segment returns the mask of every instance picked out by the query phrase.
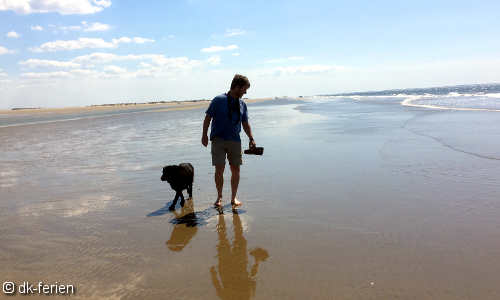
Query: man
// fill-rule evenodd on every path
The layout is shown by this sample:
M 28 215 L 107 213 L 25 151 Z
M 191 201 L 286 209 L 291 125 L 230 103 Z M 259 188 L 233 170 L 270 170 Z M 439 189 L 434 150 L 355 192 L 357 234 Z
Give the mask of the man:
M 240 165 L 242 165 L 242 151 L 240 135 L 242 126 L 249 139 L 249 148 L 254 148 L 256 144 L 253 138 L 250 125 L 248 121 L 248 115 L 246 103 L 241 98 L 246 92 L 250 85 L 248 78 L 244 76 L 236 74 L 233 79 L 230 90 L 228 93 L 217 96 L 212 100 L 206 112 L 206 116 L 203 125 L 202 144 L 207 147 L 209 139 L 207 134 L 209 126 L 212 120 L 210 137 L 212 158 L 212 163 L 215 167 L 215 182 L 218 195 L 217 199 L 214 204 L 216 207 L 222 205 L 223 176 L 226 160 L 226 155 L 229 162 L 231 173 L 231 205 L 241 205 L 241 202 L 237 200 L 236 196 L 240 178 Z

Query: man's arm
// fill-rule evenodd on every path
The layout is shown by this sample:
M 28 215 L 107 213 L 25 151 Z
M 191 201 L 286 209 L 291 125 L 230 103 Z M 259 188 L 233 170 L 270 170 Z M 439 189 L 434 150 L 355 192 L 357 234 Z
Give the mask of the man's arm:
M 212 117 L 207 114 L 206 115 L 206 116 L 203 123 L 203 130 L 202 137 L 201 141 L 204 146 L 207 147 L 208 143 L 208 130 Z
M 245 132 L 249 138 L 250 139 L 249 144 L 249 148 L 254 148 L 256 146 L 256 142 L 254 141 L 253 136 L 249 122 L 242 122 L 242 126 Z

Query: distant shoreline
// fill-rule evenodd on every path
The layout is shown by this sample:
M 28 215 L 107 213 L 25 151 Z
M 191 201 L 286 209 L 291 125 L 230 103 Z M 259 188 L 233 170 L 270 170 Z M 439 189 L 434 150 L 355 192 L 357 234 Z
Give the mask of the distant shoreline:
M 147 109 L 151 108 L 153 113 L 155 111 L 177 110 L 192 109 L 206 107 L 210 104 L 211 100 L 206 100 L 201 100 L 170 101 L 168 102 L 162 101 L 156 102 L 134 103 L 103 104 L 78 107 L 46 108 L 24 108 L 20 107 L 7 110 L 0 110 L 0 114 L 5 116 L 9 115 L 13 116 L 32 115 L 34 114 L 39 115 L 70 114 L 89 113 L 103 111 L 108 111 L 142 109 Z M 258 102 L 279 99 L 290 99 L 303 100 L 308 98 L 273 97 L 269 98 L 245 99 L 243 100 L 248 103 Z
M 113 107 L 128 106 L 149 105 L 170 104 L 179 104 L 185 102 L 194 102 L 192 103 L 210 101 L 208 100 L 202 99 L 204 100 L 196 100 L 174 101 L 161 101 L 155 102 L 133 103 L 124 103 L 106 104 L 102 104 L 86 106 L 76 107 L 70 107 L 52 108 L 48 108 L 36 107 L 38 108 L 28 107 L 24 108 L 22 107 L 9 109 L 12 110 L 33 110 L 54 109 L 77 109 L 81 108 L 98 107 Z

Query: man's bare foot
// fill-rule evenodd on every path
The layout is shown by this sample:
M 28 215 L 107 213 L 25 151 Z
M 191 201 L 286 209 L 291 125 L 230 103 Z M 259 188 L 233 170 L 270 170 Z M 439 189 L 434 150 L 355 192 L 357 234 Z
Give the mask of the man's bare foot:
M 221 206 L 222 204 L 222 197 L 220 197 L 215 201 L 214 205 L 217 206 Z
M 232 206 L 233 205 L 239 206 L 243 204 L 235 198 L 231 201 Z

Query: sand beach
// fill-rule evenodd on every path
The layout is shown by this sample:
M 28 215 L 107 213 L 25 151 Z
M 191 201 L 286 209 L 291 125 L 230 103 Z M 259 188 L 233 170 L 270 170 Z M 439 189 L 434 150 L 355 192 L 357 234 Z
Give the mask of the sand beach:
M 41 297 L 38 284 L 75 287 L 72 296 L 59 292 L 53 298 L 99 299 L 497 299 L 499 294 L 500 266 L 500 186 L 499 125 L 497 112 L 435 109 L 400 105 L 404 98 L 356 99 L 345 97 L 315 97 L 307 99 L 264 99 L 248 101 L 249 118 L 257 145 L 266 148 L 263 156 L 244 156 L 238 198 L 244 205 L 234 208 L 229 205 L 229 172 L 225 173 L 224 206 L 219 211 L 212 206 L 216 196 L 209 150 L 200 144 L 203 117 L 209 102 L 175 103 L 138 106 L 0 111 L 0 208 L 0 279 L 16 284 L 13 299 L 25 297 L 19 288 L 26 282 L 34 286 L 33 297 Z M 160 179 L 162 166 L 190 162 L 195 171 L 193 200 L 173 211 L 167 210 L 176 193 Z

